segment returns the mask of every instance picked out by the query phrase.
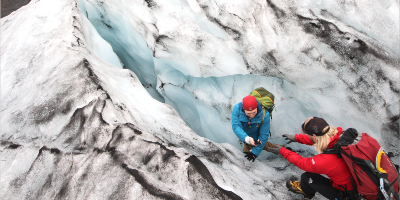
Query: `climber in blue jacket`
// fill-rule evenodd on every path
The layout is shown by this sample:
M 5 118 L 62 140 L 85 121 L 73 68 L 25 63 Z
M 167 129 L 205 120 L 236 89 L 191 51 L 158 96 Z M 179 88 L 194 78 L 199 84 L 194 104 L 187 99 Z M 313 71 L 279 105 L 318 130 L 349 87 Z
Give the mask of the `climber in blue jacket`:
M 243 98 L 242 102 L 235 105 L 232 112 L 232 128 L 234 132 L 237 136 L 244 144 L 243 151 L 247 159 L 254 162 L 255 158 L 258 157 L 262 150 L 268 151 L 269 147 L 275 148 L 273 144 L 269 142 L 267 142 L 269 137 L 270 123 L 269 113 L 267 110 L 263 110 L 260 103 L 256 99 L 255 97 L 250 95 Z

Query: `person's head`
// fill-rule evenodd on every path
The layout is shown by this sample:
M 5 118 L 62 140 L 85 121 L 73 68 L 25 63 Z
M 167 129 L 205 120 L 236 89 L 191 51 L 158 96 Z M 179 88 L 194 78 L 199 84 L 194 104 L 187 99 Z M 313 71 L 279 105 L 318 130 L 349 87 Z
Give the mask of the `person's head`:
M 328 147 L 331 137 L 332 137 L 338 133 L 336 132 L 338 132 L 336 127 L 332 127 L 322 118 L 314 117 L 310 117 L 312 118 L 309 118 L 303 123 L 301 127 L 302 129 L 302 133 L 307 134 L 310 136 L 315 143 L 315 148 L 318 153 L 322 153 Z
M 247 95 L 249 96 L 244 97 L 242 101 L 243 107 L 244 111 L 245 109 L 245 114 L 250 118 L 254 118 L 257 113 L 257 106 L 258 106 L 256 98 L 253 96 Z

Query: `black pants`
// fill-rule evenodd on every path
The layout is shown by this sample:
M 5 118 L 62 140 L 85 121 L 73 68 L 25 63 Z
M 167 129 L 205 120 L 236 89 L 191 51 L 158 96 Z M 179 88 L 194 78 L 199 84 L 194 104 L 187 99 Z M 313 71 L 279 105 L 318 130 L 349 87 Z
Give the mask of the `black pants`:
M 312 197 L 314 197 L 315 193 L 317 192 L 324 196 L 325 197 L 330 200 L 335 200 L 335 199 L 339 200 L 346 199 L 346 195 L 349 199 L 354 199 L 349 196 L 356 193 L 356 189 L 349 191 L 346 192 L 335 188 L 330 184 L 330 179 L 327 178 L 319 174 L 312 173 L 308 172 L 304 172 L 301 176 L 300 186 L 307 196 Z

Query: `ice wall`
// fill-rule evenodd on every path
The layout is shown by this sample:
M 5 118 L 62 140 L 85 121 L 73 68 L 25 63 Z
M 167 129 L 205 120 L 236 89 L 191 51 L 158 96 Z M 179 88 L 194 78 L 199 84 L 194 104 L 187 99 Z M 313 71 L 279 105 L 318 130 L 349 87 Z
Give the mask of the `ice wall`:
M 242 144 L 234 134 L 231 127 L 231 114 L 233 106 L 239 102 L 254 89 L 260 87 L 264 87 L 274 94 L 276 105 L 271 123 L 271 130 L 272 136 L 269 141 L 280 144 L 286 144 L 281 135 L 284 134 L 298 134 L 302 123 L 310 116 L 323 116 L 332 126 L 349 127 L 358 127 L 365 132 L 372 133 L 379 131 L 373 124 L 369 123 L 374 118 L 365 115 L 348 102 L 342 102 L 337 105 L 337 101 L 345 98 L 345 94 L 336 93 L 334 94 L 322 94 L 317 91 L 305 91 L 300 89 L 294 84 L 280 78 L 272 77 L 265 77 L 257 75 L 233 75 L 222 77 L 209 77 L 207 78 L 186 76 L 173 68 L 168 63 L 157 60 L 155 62 L 156 72 L 160 81 L 158 87 L 165 98 L 167 104 L 171 105 L 177 110 L 188 125 L 198 134 L 215 142 L 222 143 L 228 143 L 233 145 L 240 149 Z M 292 143 L 289 146 L 297 150 L 304 149 L 313 152 L 315 151 L 307 146 Z M 273 155 L 263 152 L 264 156 L 269 156 Z M 341 86 L 341 90 L 345 90 L 345 86 Z
M 132 15 L 139 15 L 145 22 L 149 17 L 135 12 L 131 12 L 130 8 L 130 4 L 125 5 L 121 4 L 117 1 L 109 1 L 105 2 L 101 1 L 87 1 L 78 0 L 79 6 L 82 12 L 90 21 L 104 39 L 112 46 L 114 51 L 124 64 L 124 68 L 132 70 L 139 78 L 142 83 L 151 95 L 156 99 L 162 102 L 165 100 L 154 90 L 157 83 L 156 75 L 154 73 L 154 66 L 152 53 L 143 37 L 136 29 L 136 28 L 132 22 Z M 155 31 L 153 27 L 145 26 L 150 31 Z M 135 9 L 140 10 L 140 7 Z
M 241 153 L 240 144 L 230 128 L 230 109 L 254 88 L 263 86 L 276 94 L 277 106 L 273 116 L 271 142 L 282 143 L 281 133 L 297 134 L 300 124 L 307 118 L 314 115 L 324 117 L 332 125 L 348 128 L 353 127 L 378 139 L 385 149 L 395 153 L 395 163 L 399 163 L 399 52 L 394 43 L 398 43 L 398 4 L 394 1 L 365 1 L 354 3 L 311 1 L 234 1 L 152 0 L 144 1 L 112 0 L 108 1 L 90 0 L 36 0 L 1 20 L 1 140 L 0 144 L 1 166 L 1 199 L 45 199 L 66 198 L 71 199 L 148 198 L 193 199 L 203 198 L 260 199 L 297 199 L 285 189 L 285 181 L 292 176 L 298 177 L 302 171 L 280 157 L 266 153 L 254 163 L 248 162 Z M 294 150 L 307 149 L 301 155 L 312 155 L 313 149 L 291 143 Z
M 132 71 L 118 67 L 96 54 L 92 48 L 99 42 L 76 2 L 72 0 L 41 0 L 32 2 L 23 9 L 13 13 L 1 20 L 1 108 L 0 122 L 2 126 L 0 133 L 0 199 L 158 199 L 162 198 L 169 199 L 294 199 L 284 186 L 285 180 L 301 172 L 279 159 L 248 162 L 239 150 L 231 145 L 215 143 L 194 133 L 171 106 L 160 102 L 151 97 L 136 75 Z M 102 44 L 100 50 L 104 50 L 109 46 Z M 287 169 L 287 173 L 277 173 Z
M 103 36 L 113 47 L 119 57 L 146 57 L 145 62 L 122 59 L 125 65 L 136 63 L 132 69 L 139 77 L 143 85 L 149 86 L 145 79 L 152 80 L 151 85 L 163 98 L 151 92 L 152 96 L 173 106 L 195 132 L 216 142 L 227 142 L 239 148 L 240 144 L 230 128 L 230 109 L 255 87 L 263 86 L 278 95 L 277 108 L 272 125 L 275 141 L 283 133 L 298 133 L 300 124 L 310 116 L 324 117 L 332 125 L 346 128 L 353 127 L 362 132 L 370 133 L 388 148 L 397 151 L 399 111 L 396 106 L 399 102 L 399 47 L 390 41 L 399 41 L 398 5 L 394 1 L 382 2 L 365 1 L 361 3 L 349 3 L 313 1 L 298 2 L 294 1 L 255 1 L 251 2 L 239 1 L 187 1 L 183 0 L 167 1 L 112 1 L 80 0 L 80 8 Z M 287 88 L 275 83 L 286 83 L 291 89 L 288 93 Z M 137 48 L 131 52 L 126 48 Z M 153 81 L 157 78 L 157 88 Z M 147 70 L 139 74 L 138 70 Z

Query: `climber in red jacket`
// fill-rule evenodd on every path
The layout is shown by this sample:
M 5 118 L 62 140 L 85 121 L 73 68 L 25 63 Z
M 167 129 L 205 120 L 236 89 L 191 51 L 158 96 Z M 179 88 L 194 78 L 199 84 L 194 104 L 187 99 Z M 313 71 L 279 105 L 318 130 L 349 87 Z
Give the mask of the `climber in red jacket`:
M 328 148 L 332 148 L 339 138 L 343 130 L 339 127 L 331 127 L 324 119 L 316 117 L 311 117 L 304 122 L 301 127 L 302 134 L 290 135 L 286 134 L 282 136 L 287 140 L 289 140 L 288 144 L 292 142 L 296 142 L 308 145 L 314 145 L 316 150 L 319 154 L 313 157 L 304 158 L 296 153 L 289 150 L 278 145 L 274 148 L 270 148 L 272 152 L 281 155 L 290 162 L 306 172 L 301 175 L 301 181 L 289 180 L 286 184 L 289 190 L 295 193 L 301 194 L 306 198 L 312 199 L 317 192 L 329 199 L 351 199 L 351 196 L 357 193 L 356 188 L 353 188 L 352 181 L 352 175 L 345 162 L 342 158 L 338 158 L 336 154 L 324 154 L 323 152 Z M 324 174 L 330 178 L 326 178 L 320 174 Z

